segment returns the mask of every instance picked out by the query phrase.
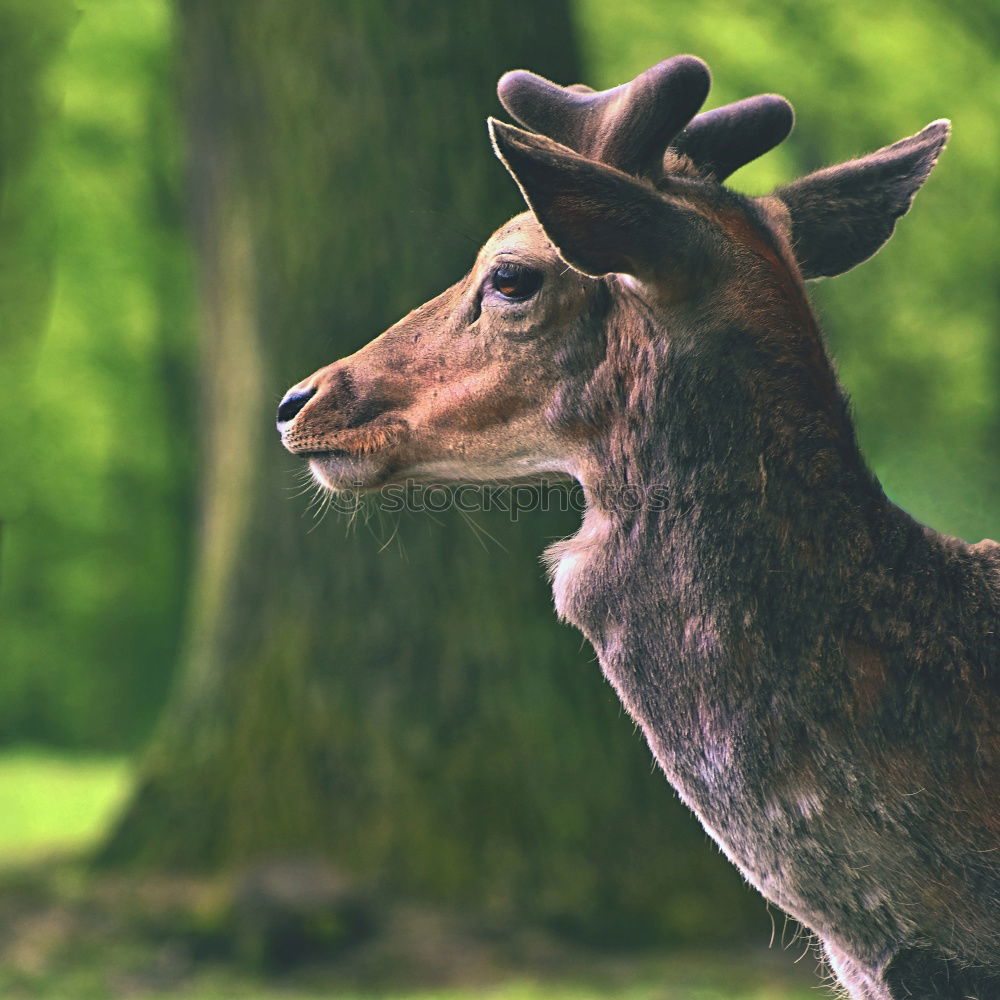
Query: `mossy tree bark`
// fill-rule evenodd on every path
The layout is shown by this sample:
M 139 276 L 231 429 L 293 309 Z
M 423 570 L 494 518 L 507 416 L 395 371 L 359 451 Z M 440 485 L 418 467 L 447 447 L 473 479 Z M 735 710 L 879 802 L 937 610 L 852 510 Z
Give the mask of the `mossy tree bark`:
M 391 891 L 530 915 L 593 930 L 644 927 L 651 935 L 725 935 L 762 916 L 662 780 L 577 634 L 557 625 L 537 555 L 549 539 L 575 530 L 575 513 L 475 517 L 500 544 L 485 541 L 459 515 L 409 516 L 370 531 L 328 519 L 316 531 L 293 495 L 295 462 L 282 452 L 273 430 L 273 411 L 286 386 L 350 351 L 462 274 L 491 230 L 521 208 L 514 186 L 490 151 L 485 125 L 501 72 L 524 65 L 567 83 L 580 77 L 567 2 L 473 0 L 455 6 L 399 0 L 366 2 L 187 0 L 181 7 L 181 56 L 187 69 L 194 229 L 201 272 L 204 385 L 198 432 L 204 449 L 199 552 L 182 680 L 145 757 L 137 790 L 101 855 L 106 863 L 220 868 L 265 856 L 319 854 Z

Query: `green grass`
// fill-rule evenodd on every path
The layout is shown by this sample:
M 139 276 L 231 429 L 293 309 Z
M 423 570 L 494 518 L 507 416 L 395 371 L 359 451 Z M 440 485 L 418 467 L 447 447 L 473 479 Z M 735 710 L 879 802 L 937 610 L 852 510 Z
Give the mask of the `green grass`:
M 514 983 L 481 991 L 458 989 L 394 994 L 390 997 L 380 996 L 378 1000 L 612 1000 L 738 1000 L 822 1000 L 816 993 L 735 987 L 736 992 L 725 988 L 701 987 L 685 983 L 676 988 L 667 982 L 623 989 L 617 986 L 600 989 L 587 987 L 555 986 L 549 983 Z M 163 995 L 171 1000 L 237 1000 L 328 1000 L 376 1000 L 369 995 L 352 993 L 290 993 L 283 991 L 200 992 Z M 146 1000 L 161 1000 L 148 996 Z
M 277 986 L 269 989 L 235 984 L 215 988 L 202 988 L 192 992 L 140 993 L 142 1000 L 821 1000 L 825 994 L 815 992 L 744 988 L 734 986 L 732 990 L 693 986 L 688 983 L 675 986 L 668 981 L 634 988 L 613 986 L 602 989 L 586 987 L 559 986 L 548 983 L 516 983 L 479 990 L 458 988 L 429 991 L 406 991 L 383 994 L 345 993 L 335 989 L 304 993 Z M 54 992 L 30 993 L 37 1000 L 64 1000 L 70 995 L 54 984 Z M 76 994 L 76 1000 L 93 1000 L 106 994 Z
M 50 751 L 19 749 L 0 753 L 0 864 L 24 862 L 50 852 L 86 849 L 99 836 L 120 804 L 128 786 L 129 766 L 123 759 L 86 756 L 69 756 Z
M 203 984 L 194 990 L 165 994 L 146 995 L 146 1000 L 298 1000 L 613 1000 L 774 1000 L 822 1000 L 826 994 L 808 986 L 790 986 L 763 972 L 758 965 L 742 977 L 737 959 L 702 957 L 696 959 L 682 958 L 638 963 L 633 975 L 621 969 L 612 977 L 602 976 L 600 985 L 578 982 L 525 976 L 485 987 L 402 990 L 376 993 L 330 988 L 325 990 L 282 987 L 262 988 L 258 983 L 229 980 Z

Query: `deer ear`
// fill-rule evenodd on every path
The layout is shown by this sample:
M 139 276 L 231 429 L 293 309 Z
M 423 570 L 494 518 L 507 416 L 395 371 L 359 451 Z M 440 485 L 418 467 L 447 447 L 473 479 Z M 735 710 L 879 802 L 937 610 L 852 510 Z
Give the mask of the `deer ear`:
M 916 193 L 928 176 L 949 136 L 951 122 L 940 120 L 930 124 L 919 133 L 862 158 L 816 172 L 773 192 L 787 207 L 790 216 L 792 246 L 803 275 L 806 279 L 837 275 L 846 271 L 873 255 L 891 236 L 897 220 L 908 211 Z
M 585 157 L 548 138 L 525 131 L 490 118 L 489 127 L 495 151 L 518 184 L 527 203 L 562 258 L 576 270 L 595 277 L 610 273 L 624 273 L 651 280 L 668 267 L 669 247 L 675 256 L 685 240 L 667 238 L 668 227 L 683 224 L 684 213 L 648 186 L 617 169 Z

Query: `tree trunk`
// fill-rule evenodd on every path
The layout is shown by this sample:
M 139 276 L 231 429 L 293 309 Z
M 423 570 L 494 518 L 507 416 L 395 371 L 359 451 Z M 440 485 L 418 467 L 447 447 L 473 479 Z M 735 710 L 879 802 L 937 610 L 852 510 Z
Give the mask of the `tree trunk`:
M 453 513 L 401 516 L 398 524 L 325 522 L 315 529 L 294 494 L 296 462 L 283 453 L 273 429 L 274 409 L 286 386 L 359 346 L 464 272 L 492 229 L 521 208 L 515 188 L 490 150 L 485 127 L 501 72 L 524 65 L 565 83 L 580 78 L 567 3 L 475 0 L 455 6 L 402 0 L 366 2 L 190 0 L 182 5 L 181 57 L 186 68 L 194 229 L 200 263 L 204 387 L 198 427 L 204 454 L 197 567 L 182 680 L 148 751 L 134 796 L 103 852 L 104 862 L 196 867 L 236 866 L 264 856 L 319 854 L 391 891 L 529 915 L 594 931 L 643 927 L 653 936 L 724 935 L 766 918 L 673 797 L 576 634 L 557 625 L 537 555 L 547 541 L 576 529 L 574 512 L 475 516 L 498 545 Z

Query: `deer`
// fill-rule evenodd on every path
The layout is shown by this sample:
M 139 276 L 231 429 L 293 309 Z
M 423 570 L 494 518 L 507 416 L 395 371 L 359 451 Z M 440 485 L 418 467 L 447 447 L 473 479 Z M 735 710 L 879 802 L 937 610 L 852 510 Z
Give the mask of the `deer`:
M 308 376 L 283 397 L 276 422 L 283 443 L 327 490 L 375 491 L 401 482 L 482 483 L 553 475 L 577 480 L 587 501 L 579 531 L 546 551 L 557 613 L 581 631 L 667 779 L 727 857 L 762 895 L 812 932 L 835 980 L 855 1000 L 996 1000 L 1000 987 L 1000 545 L 987 539 L 974 545 L 923 526 L 889 500 L 860 452 L 849 408 L 808 298 L 805 282 L 841 274 L 879 251 L 929 175 L 950 134 L 947 119 L 861 158 L 810 173 L 762 197 L 748 197 L 725 186 L 730 174 L 783 142 L 793 127 L 793 109 L 783 97 L 765 93 L 704 112 L 710 70 L 695 56 L 674 56 L 613 90 L 559 85 L 523 69 L 502 76 L 497 94 L 516 125 L 488 119 L 493 149 L 520 189 L 527 207 L 488 238 L 469 273 L 355 353 Z M 619 502 L 656 491 L 664 503 Z

